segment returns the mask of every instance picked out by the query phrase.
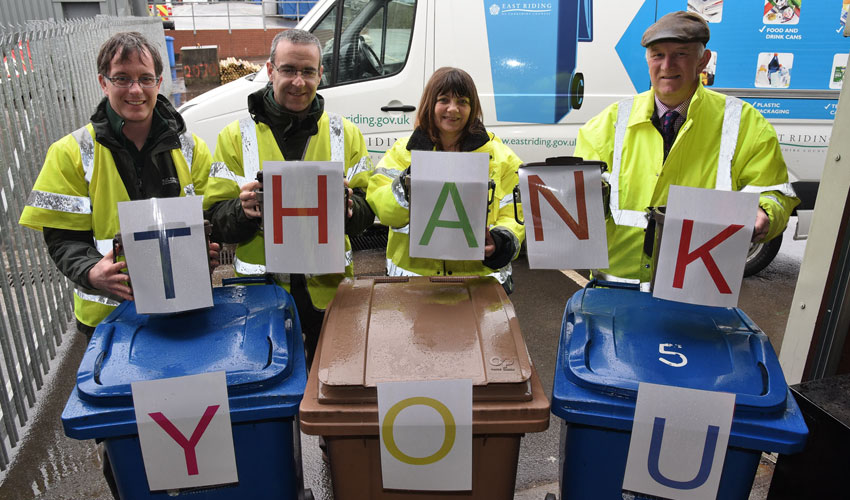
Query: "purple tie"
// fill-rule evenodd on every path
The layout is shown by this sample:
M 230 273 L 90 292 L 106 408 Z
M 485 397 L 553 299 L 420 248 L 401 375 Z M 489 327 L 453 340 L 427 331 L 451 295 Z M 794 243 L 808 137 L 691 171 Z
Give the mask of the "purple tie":
M 661 120 L 661 133 L 664 140 L 665 156 L 671 147 L 676 137 L 676 132 L 674 128 L 674 124 L 676 120 L 680 115 L 676 110 L 669 110 L 662 115 Z

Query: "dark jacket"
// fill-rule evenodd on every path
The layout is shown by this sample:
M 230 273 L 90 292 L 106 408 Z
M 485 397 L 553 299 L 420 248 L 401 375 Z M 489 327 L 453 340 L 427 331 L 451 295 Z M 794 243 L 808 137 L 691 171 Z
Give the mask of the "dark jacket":
M 270 84 L 248 96 L 248 110 L 255 123 L 263 123 L 269 126 L 284 158 L 290 160 L 303 158 L 310 137 L 318 133 L 318 123 L 324 112 L 324 99 L 317 94 L 305 116 L 294 114 L 280 107 L 273 99 L 273 90 Z M 261 226 L 261 219 L 250 219 L 244 215 L 239 198 L 218 202 L 205 212 L 205 216 L 212 224 L 212 240 L 227 243 L 238 243 L 248 240 L 254 236 Z M 345 233 L 350 236 L 358 235 L 374 223 L 375 215 L 365 199 L 365 191 L 356 187 L 351 198 L 353 202 L 353 216 L 345 221 Z
M 180 195 L 180 185 L 170 151 L 181 148 L 179 137 L 186 129 L 184 120 L 164 96 L 158 95 L 149 137 L 140 151 L 120 132 L 124 121 L 110 108 L 106 97 L 101 101 L 91 119 L 95 132 L 95 140 L 110 151 L 130 199 L 137 200 L 152 198 L 174 197 Z M 60 271 L 73 282 L 85 288 L 92 288 L 87 278 L 88 271 L 103 257 L 94 245 L 92 231 L 78 231 L 43 227 L 43 234 L 50 256 Z

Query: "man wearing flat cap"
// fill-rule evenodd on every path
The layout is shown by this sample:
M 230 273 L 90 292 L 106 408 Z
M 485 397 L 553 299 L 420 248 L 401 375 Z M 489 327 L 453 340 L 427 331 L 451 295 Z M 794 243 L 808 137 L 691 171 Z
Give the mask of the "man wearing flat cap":
M 752 241 L 766 241 L 782 234 L 792 210 L 799 202 L 790 183 L 775 131 L 763 116 L 748 103 L 704 88 L 699 77 L 711 58 L 711 52 L 705 47 L 710 37 L 709 25 L 698 14 L 680 11 L 665 15 L 645 31 L 640 43 L 645 47 L 651 90 L 611 105 L 584 125 L 579 131 L 575 154 L 587 160 L 605 161 L 609 168 L 602 178 L 610 185 L 609 214 L 606 218 L 610 268 L 593 271 L 598 279 L 646 284 L 651 280 L 650 259 L 643 251 L 644 231 L 647 225 L 646 208 L 666 205 L 669 186 L 675 185 L 761 193 Z

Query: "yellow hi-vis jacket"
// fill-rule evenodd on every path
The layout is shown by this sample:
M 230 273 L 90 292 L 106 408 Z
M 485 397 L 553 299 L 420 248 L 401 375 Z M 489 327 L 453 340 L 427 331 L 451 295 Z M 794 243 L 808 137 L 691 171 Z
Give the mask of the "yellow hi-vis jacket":
M 110 150 L 95 141 L 94 127 L 90 123 L 54 143 L 49 149 L 41 172 L 38 177 L 19 221 L 22 225 L 41 231 L 43 227 L 93 232 L 95 246 L 101 254 L 107 254 L 112 248 L 113 237 L 120 231 L 117 203 L 130 200 Z M 193 134 L 184 133 L 179 136 L 182 148 L 170 150 L 181 188 L 181 196 L 200 194 L 206 181 L 204 175 L 211 160 L 209 151 L 203 140 Z M 78 286 L 75 290 L 74 299 L 75 316 L 83 324 L 95 327 L 120 303 L 93 290 L 85 290 Z
M 674 185 L 760 193 L 759 205 L 770 218 L 769 240 L 783 233 L 792 210 L 799 202 L 791 185 L 775 131 L 763 116 L 747 102 L 706 89 L 700 84 L 690 103 L 686 118 L 665 161 L 662 137 L 650 120 L 655 109 L 654 90 L 649 91 L 611 105 L 584 125 L 579 131 L 575 155 L 588 160 L 606 161 L 609 170 L 602 176 L 610 185 L 610 215 L 606 220 L 609 258 L 609 269 L 593 271 L 600 279 L 646 283 L 651 280 L 650 259 L 643 252 L 644 231 L 647 225 L 646 208 L 666 205 L 669 186 Z
M 238 198 L 241 186 L 256 179 L 256 175 L 265 161 L 286 161 L 270 128 L 266 123 L 255 123 L 250 117 L 233 122 L 220 132 L 204 198 L 204 209 L 208 208 L 220 201 Z M 337 114 L 324 112 L 318 122 L 318 133 L 310 138 L 303 159 L 309 161 L 340 161 L 344 163 L 344 172 L 350 188 L 366 188 L 372 168 L 371 160 L 362 134 L 357 127 Z M 346 277 L 353 277 L 353 260 L 350 240 L 345 235 L 345 258 L 346 266 L 344 274 L 305 274 L 312 303 L 317 309 L 325 309 L 332 298 L 340 282 Z M 238 244 L 234 261 L 236 275 L 249 276 L 266 274 L 263 231 L 259 230 L 250 240 Z M 290 275 L 276 272 L 274 279 L 286 289 L 290 291 Z
M 398 178 L 411 162 L 411 152 L 407 147 L 410 137 L 397 140 L 376 167 L 367 192 L 367 200 L 382 224 L 389 227 L 387 250 L 387 273 L 391 276 L 492 276 L 504 283 L 511 277 L 512 269 L 510 263 L 495 271 L 479 261 L 455 261 L 410 257 L 409 252 L 409 203 L 405 198 Z M 489 154 L 489 178 L 495 181 L 495 195 L 489 207 L 487 218 L 487 226 L 505 228 L 513 240 L 515 252 L 513 258 L 517 256 L 525 236 L 524 227 L 515 221 L 513 190 L 518 183 L 518 169 L 522 162 L 508 146 L 504 145 L 498 137 L 488 132 L 490 140 L 472 152 L 484 152 Z M 517 205 L 517 216 L 522 220 L 522 207 Z

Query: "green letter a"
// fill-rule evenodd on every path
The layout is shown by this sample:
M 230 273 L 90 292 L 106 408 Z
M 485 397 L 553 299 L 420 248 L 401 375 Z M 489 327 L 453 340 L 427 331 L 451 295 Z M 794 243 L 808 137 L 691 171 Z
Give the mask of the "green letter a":
M 474 248 L 478 247 L 475 237 L 459 193 L 455 183 L 451 182 L 444 183 L 444 184 L 421 239 L 419 245 L 424 246 L 428 245 L 436 227 L 455 228 L 459 228 L 463 230 L 465 237 L 470 248 Z M 439 217 L 443 210 L 449 194 L 451 194 L 453 204 L 455 208 L 459 221 L 454 221 L 440 220 Z

